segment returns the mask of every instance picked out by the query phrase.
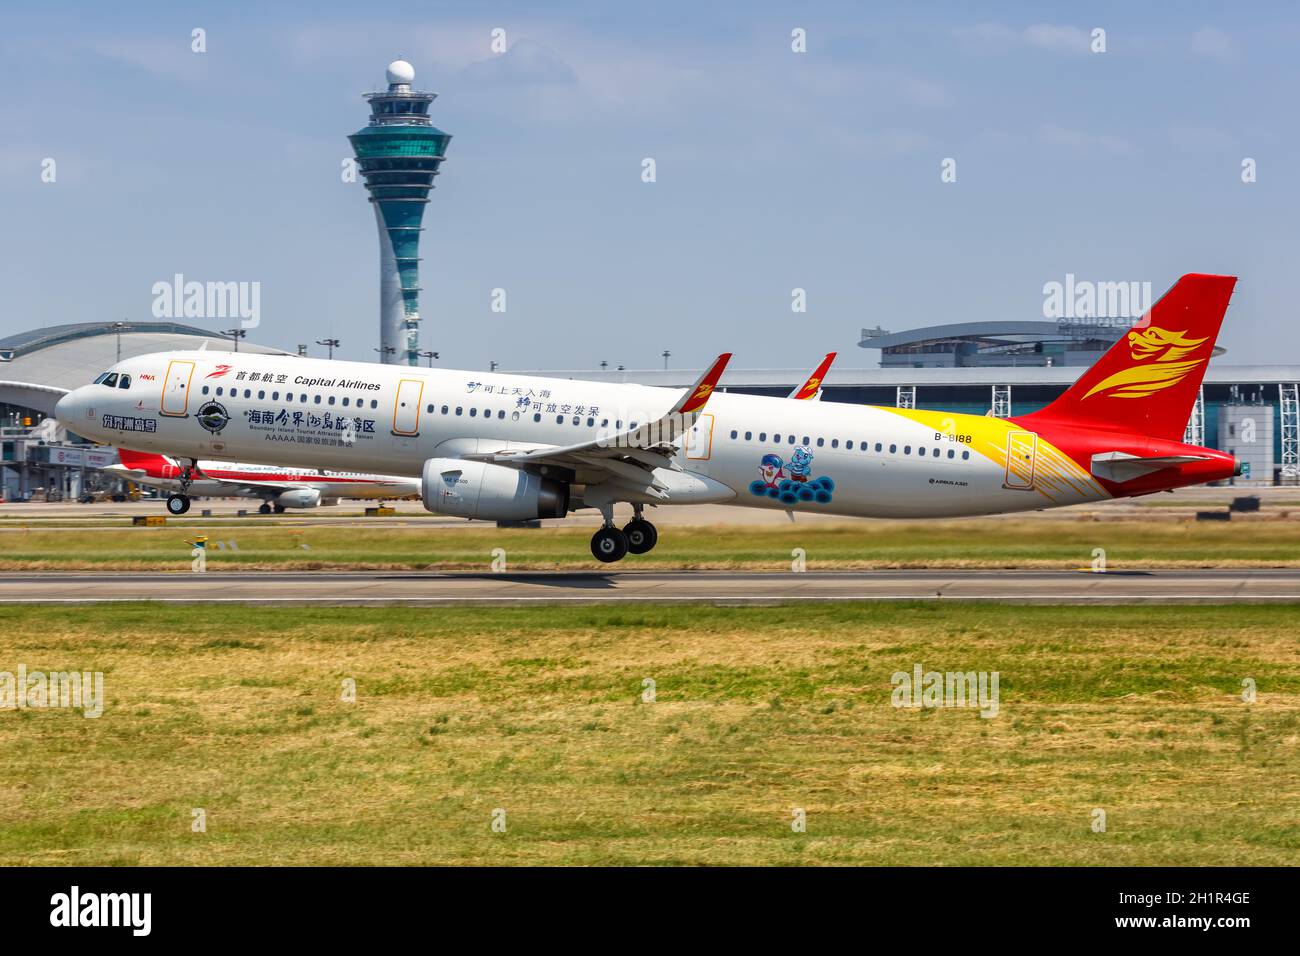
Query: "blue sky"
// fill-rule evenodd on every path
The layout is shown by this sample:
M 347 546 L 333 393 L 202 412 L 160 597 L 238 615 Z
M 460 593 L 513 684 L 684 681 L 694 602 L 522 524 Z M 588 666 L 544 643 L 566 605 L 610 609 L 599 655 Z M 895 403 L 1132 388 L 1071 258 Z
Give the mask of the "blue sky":
M 740 367 L 811 366 L 825 350 L 839 349 L 843 366 L 873 366 L 879 353 L 856 348 L 862 326 L 902 329 L 948 321 L 1041 318 L 1044 283 L 1065 278 L 1151 282 L 1157 294 L 1185 271 L 1228 272 L 1241 277 L 1222 340 L 1233 363 L 1300 361 L 1300 326 L 1294 314 L 1300 140 L 1291 102 L 1299 80 L 1300 9 L 1288 4 L 812 3 L 334 3 L 307 4 L 54 3 L 0 12 L 0 288 L 0 335 L 57 322 L 149 318 L 153 283 L 183 272 L 188 279 L 261 282 L 263 319 L 253 338 L 282 348 L 336 335 L 345 357 L 372 360 L 378 334 L 378 241 L 362 185 L 340 181 L 348 134 L 367 122 L 362 92 L 382 87 L 384 65 L 400 54 L 417 67 L 417 87 L 437 91 L 433 122 L 454 137 L 425 218 L 422 273 L 423 347 L 439 349 L 444 367 L 591 368 L 600 362 L 657 368 L 664 348 L 684 368 L 731 349 Z M 510 52 L 490 52 L 492 29 L 505 29 Z M 792 28 L 807 30 L 807 53 L 790 51 Z M 1258 182 L 1241 182 L 1242 158 L 1257 160 Z M 641 182 L 642 158 L 656 159 L 657 183 Z M 57 160 L 57 182 L 40 182 L 43 158 Z M 957 182 L 940 182 L 940 162 L 957 160 Z M 206 30 L 207 53 L 190 52 L 193 28 Z M 806 289 L 808 312 L 791 312 L 793 288 Z M 1087 49 L 1095 27 L 1106 30 L 1106 53 Z M 496 287 L 507 290 L 507 312 L 489 310 Z

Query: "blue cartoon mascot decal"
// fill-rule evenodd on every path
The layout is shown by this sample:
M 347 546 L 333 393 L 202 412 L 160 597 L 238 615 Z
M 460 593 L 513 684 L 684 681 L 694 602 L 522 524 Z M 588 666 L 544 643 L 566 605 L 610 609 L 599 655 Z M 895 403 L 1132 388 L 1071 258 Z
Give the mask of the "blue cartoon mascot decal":
M 827 476 L 812 478 L 811 466 L 814 455 L 808 445 L 794 449 L 788 464 L 778 455 L 769 453 L 762 457 L 759 467 L 760 479 L 750 483 L 749 490 L 754 496 L 774 498 L 784 505 L 792 506 L 801 503 L 827 504 L 831 502 L 835 482 Z

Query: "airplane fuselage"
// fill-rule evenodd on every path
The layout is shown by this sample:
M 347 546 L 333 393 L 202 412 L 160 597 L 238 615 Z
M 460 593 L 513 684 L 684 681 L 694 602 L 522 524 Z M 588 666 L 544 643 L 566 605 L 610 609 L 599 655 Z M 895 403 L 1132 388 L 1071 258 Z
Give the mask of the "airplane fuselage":
M 549 446 L 567 446 L 653 420 L 680 399 L 681 391 L 635 385 L 311 359 L 289 356 L 197 351 L 146 355 L 122 361 L 111 372 L 130 378 L 128 387 L 92 385 L 76 390 L 59 406 L 60 420 L 77 434 L 134 449 L 196 459 L 227 458 L 299 468 L 326 468 L 418 477 L 426 460 Z M 711 503 L 865 517 L 957 516 L 1042 509 L 1222 478 L 1225 457 L 1216 452 L 1215 470 L 1172 470 L 1158 481 L 1144 479 L 1121 490 L 1093 475 L 1088 465 L 1095 452 L 1148 456 L 1191 447 L 1119 431 L 1041 435 L 1010 418 L 728 394 L 719 390 L 711 398 L 673 458 L 682 471 L 670 478 L 668 504 Z M 579 485 L 601 476 L 579 472 L 565 477 Z

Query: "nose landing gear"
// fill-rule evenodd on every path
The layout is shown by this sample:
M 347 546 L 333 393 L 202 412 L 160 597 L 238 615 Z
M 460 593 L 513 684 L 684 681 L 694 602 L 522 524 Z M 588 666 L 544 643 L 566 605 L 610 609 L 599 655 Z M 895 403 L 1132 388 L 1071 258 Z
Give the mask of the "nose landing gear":
M 193 471 L 194 463 L 192 460 L 184 464 L 179 476 L 180 487 L 179 491 L 169 495 L 166 500 L 166 507 L 169 513 L 177 516 L 185 514 L 190 508 L 191 504 L 188 491 L 193 481 Z

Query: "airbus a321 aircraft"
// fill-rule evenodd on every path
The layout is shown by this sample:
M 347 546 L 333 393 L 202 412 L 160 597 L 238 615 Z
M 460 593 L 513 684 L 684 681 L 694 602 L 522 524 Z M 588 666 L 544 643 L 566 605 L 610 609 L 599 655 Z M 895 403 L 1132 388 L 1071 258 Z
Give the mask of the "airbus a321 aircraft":
M 644 515 L 644 506 L 709 503 L 866 517 L 941 517 L 1024 511 L 1137 495 L 1229 478 L 1239 471 L 1234 456 L 1181 441 L 1236 280 L 1232 277 L 1194 274 L 1182 277 L 1128 333 L 1056 401 L 1035 414 L 1008 419 L 943 412 L 741 395 L 714 391 L 730 356 L 725 353 L 687 390 L 242 353 L 172 352 L 132 357 L 112 366 L 118 386 L 84 385 L 59 400 L 55 414 L 73 433 L 134 449 L 165 452 L 183 461 L 182 486 L 197 476 L 192 463 L 214 457 L 275 464 L 420 476 L 424 506 L 440 514 L 499 521 L 562 517 L 579 508 L 599 509 L 604 521 L 590 543 L 595 557 L 607 563 L 654 548 L 658 534 Z M 635 517 L 621 529 L 614 522 L 614 505 L 630 504 Z
M 119 449 L 120 464 L 103 469 L 137 483 L 169 492 L 166 502 L 167 511 L 175 515 L 185 514 L 190 508 L 189 495 L 250 497 L 263 499 L 259 511 L 264 514 L 284 512 L 288 508 L 312 508 L 322 505 L 333 505 L 340 499 L 375 499 L 414 497 L 420 494 L 420 482 L 413 478 L 314 469 L 307 471 L 264 465 L 217 461 L 199 461 L 191 467 L 190 482 L 180 494 L 182 474 L 186 466 L 162 455 Z

